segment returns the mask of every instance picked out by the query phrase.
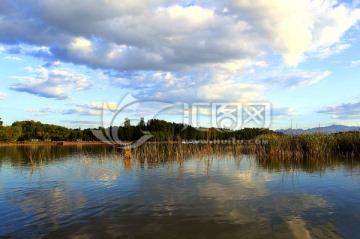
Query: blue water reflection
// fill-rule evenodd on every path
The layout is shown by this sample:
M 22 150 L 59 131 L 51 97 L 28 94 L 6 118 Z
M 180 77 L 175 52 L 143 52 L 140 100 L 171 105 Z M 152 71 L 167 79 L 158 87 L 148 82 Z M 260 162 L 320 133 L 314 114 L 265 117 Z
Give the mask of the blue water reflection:
M 50 152 L 54 152 L 50 160 L 37 161 L 35 165 L 28 164 L 24 154 L 19 153 L 23 148 L 3 150 L 0 158 L 0 236 L 23 238 L 33 237 L 62 238 L 84 237 L 89 238 L 105 237 L 114 238 L 288 238 L 356 238 L 360 233 L 360 168 L 358 164 L 341 160 L 329 164 L 315 165 L 284 165 L 280 163 L 273 164 L 256 159 L 256 155 L 223 156 L 215 155 L 199 158 L 195 156 L 182 160 L 171 160 L 159 163 L 153 163 L 131 159 L 125 159 L 119 154 L 113 154 L 102 147 L 96 148 L 76 147 L 62 151 L 49 147 Z

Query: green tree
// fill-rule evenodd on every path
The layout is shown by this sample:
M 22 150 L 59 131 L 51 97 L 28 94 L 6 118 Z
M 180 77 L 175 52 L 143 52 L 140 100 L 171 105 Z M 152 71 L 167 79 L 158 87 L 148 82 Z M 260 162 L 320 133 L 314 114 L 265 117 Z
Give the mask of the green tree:
M 142 130 L 144 130 L 146 127 L 144 117 L 141 117 L 140 121 L 137 126 Z
M 10 142 L 18 140 L 18 139 L 22 134 L 22 130 L 20 126 L 13 126 L 15 127 L 7 126 L 3 126 L 1 127 L 0 128 L 0 141 L 3 141 Z
M 130 127 L 131 126 L 130 121 L 130 119 L 126 118 L 125 117 L 124 126 L 125 127 Z

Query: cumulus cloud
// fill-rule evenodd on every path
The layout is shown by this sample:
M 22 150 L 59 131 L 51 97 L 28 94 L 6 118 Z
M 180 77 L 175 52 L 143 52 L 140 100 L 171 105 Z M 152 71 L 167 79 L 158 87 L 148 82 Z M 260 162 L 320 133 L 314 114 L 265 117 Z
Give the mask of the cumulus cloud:
M 351 103 L 346 103 L 341 105 L 324 107 L 322 110 L 317 111 L 317 113 L 321 113 L 331 115 L 332 118 L 335 119 L 359 119 L 360 115 L 360 102 L 355 102 Z
M 113 77 L 111 79 L 112 84 L 119 87 L 125 87 L 132 90 L 139 90 L 141 93 L 137 95 L 141 98 L 154 99 L 165 101 L 174 102 L 180 101 L 185 102 L 214 101 L 222 100 L 233 101 L 247 100 L 257 98 L 267 88 L 261 84 L 253 84 L 245 83 L 240 80 L 234 80 L 227 77 L 223 78 L 217 78 L 218 74 L 202 73 L 196 73 L 191 76 L 179 73 L 163 72 L 140 73 L 139 72 L 127 76 Z
M 68 93 L 69 90 L 81 91 L 86 89 L 90 87 L 90 82 L 87 76 L 72 71 L 68 69 L 58 68 L 51 68 L 39 67 L 35 69 L 30 67 L 26 68 L 30 74 L 29 76 L 14 76 L 13 78 L 19 79 L 22 83 L 17 83 L 10 86 L 10 89 L 15 91 L 22 92 L 26 92 L 37 96 L 56 99 L 65 100 L 72 99 Z
M 253 99 L 259 97 L 267 87 L 261 83 L 258 84 L 254 82 L 247 83 L 245 77 L 254 74 L 256 69 L 264 67 L 268 65 L 263 61 L 255 61 L 246 59 L 242 60 L 230 61 L 219 64 L 209 64 L 208 66 L 200 67 L 190 72 L 184 72 L 160 71 L 144 71 L 112 72 L 100 77 L 110 82 L 110 84 L 116 87 L 124 88 L 135 91 L 139 91 L 136 97 L 148 99 L 155 99 L 170 102 L 190 102 L 217 101 L 221 100 L 226 101 L 239 101 Z
M 289 65 L 297 65 L 305 53 L 310 54 L 331 46 L 339 42 L 343 34 L 360 19 L 360 13 L 359 9 L 353 9 L 338 1 L 308 0 L 279 0 L 271 1 L 261 0 L 257 1 L 245 0 L 239 1 L 235 0 L 231 0 L 231 5 L 230 12 L 232 11 L 243 14 L 243 19 L 252 23 L 255 32 L 267 39 L 266 44 L 282 54 Z
M 360 10 L 356 4 L 352 5 L 334 0 L 260 0 L 192 1 L 191 3 L 171 0 L 148 0 L 145 5 L 141 0 L 125 0 L 121 1 L 107 0 L 40 0 L 30 6 L 26 0 L 13 1 L 5 0 L 0 4 L 0 41 L 3 45 L 0 51 L 9 54 L 29 55 L 51 62 L 61 61 L 100 70 L 111 85 L 136 92 L 136 96 L 143 99 L 155 99 L 168 102 L 237 101 L 258 99 L 269 88 L 275 83 L 288 88 L 314 84 L 328 77 L 332 72 L 323 70 L 309 71 L 286 67 L 298 65 L 302 61 L 312 57 L 325 58 L 343 51 L 352 46 L 344 38 L 346 32 L 356 25 L 360 19 Z M 12 85 L 11 89 L 44 97 L 58 99 L 70 99 L 72 90 L 85 90 L 90 86 L 90 81 L 87 77 L 67 69 L 63 71 L 58 65 L 50 64 L 48 68 L 33 70 L 30 76 L 20 78 L 21 82 Z M 98 115 L 97 109 L 83 106 L 78 106 L 67 113 L 76 114 Z M 276 72 L 270 69 L 279 65 L 286 69 Z
M 211 64 L 207 67 L 200 68 L 190 74 L 180 72 L 162 71 L 140 71 L 120 73 L 111 73 L 103 77 L 107 80 L 114 86 L 140 92 L 137 96 L 140 98 L 154 99 L 170 102 L 215 102 L 224 101 L 237 102 L 253 100 L 259 100 L 267 89 L 275 85 L 279 85 L 286 88 L 291 88 L 315 84 L 328 77 L 331 73 L 330 71 L 307 71 L 300 69 L 290 69 L 286 70 L 282 69 L 268 70 L 266 62 L 258 61 L 242 60 L 244 61 L 232 61 L 220 64 Z
M 0 24 L 0 41 L 6 44 L 15 44 L 19 42 L 39 47 L 44 46 L 49 48 L 54 57 L 73 62 L 95 67 L 123 70 L 160 70 L 181 69 L 209 63 L 219 63 L 230 60 L 259 56 L 269 49 L 282 55 L 289 65 L 296 65 L 304 57 L 329 49 L 340 42 L 344 33 L 357 23 L 360 18 L 360 9 L 335 1 L 311 0 L 280 0 L 268 1 L 232 0 L 224 2 L 214 1 L 200 2 L 187 6 L 178 1 L 162 0 L 147 1 L 146 5 L 138 1 L 121 1 L 121 5 L 117 1 L 103 0 L 79 1 L 61 0 L 40 0 L 26 8 L 27 2 L 22 1 L 5 1 Z

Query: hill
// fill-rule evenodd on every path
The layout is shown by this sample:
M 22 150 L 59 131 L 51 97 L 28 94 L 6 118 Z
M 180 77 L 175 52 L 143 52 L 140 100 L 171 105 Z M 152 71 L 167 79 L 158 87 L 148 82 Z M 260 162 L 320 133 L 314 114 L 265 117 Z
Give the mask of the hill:
M 320 127 L 305 129 L 289 129 L 291 128 L 285 129 L 281 129 L 275 131 L 283 133 L 288 134 L 294 133 L 292 134 L 309 133 L 313 133 L 317 132 L 324 133 L 334 133 L 345 132 L 356 131 L 360 131 L 360 127 L 354 126 L 335 125 L 331 125 L 329 126 Z

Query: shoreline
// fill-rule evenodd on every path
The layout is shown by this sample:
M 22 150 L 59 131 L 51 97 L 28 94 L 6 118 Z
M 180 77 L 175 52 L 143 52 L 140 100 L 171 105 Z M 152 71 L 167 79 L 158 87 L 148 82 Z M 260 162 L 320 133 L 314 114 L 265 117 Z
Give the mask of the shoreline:
M 57 146 L 78 145 L 107 145 L 107 143 L 99 141 L 85 141 L 79 142 L 61 141 L 42 142 L 35 142 L 23 141 L 21 142 L 0 142 L 0 147 L 13 146 L 42 146 L 46 145 Z
M 64 146 L 97 145 L 112 145 L 111 141 L 110 143 L 99 141 L 83 141 L 79 142 L 65 141 L 53 141 L 49 142 L 41 141 L 36 142 L 26 141 L 21 141 L 17 142 L 0 142 L 0 147 L 19 146 Z M 186 140 L 182 141 L 152 141 L 144 142 L 144 144 L 177 144 L 196 145 L 200 144 L 201 145 L 206 145 L 206 144 L 210 145 L 214 144 L 215 145 L 223 144 L 234 145 L 248 146 L 256 144 L 254 140 L 237 140 L 240 142 L 235 142 L 228 140 L 217 140 L 213 141 L 211 140 L 207 140 L 201 141 L 201 140 L 194 142 L 191 140 Z M 128 141 L 123 142 L 124 145 L 133 143 Z M 115 145 L 117 144 L 112 144 Z

